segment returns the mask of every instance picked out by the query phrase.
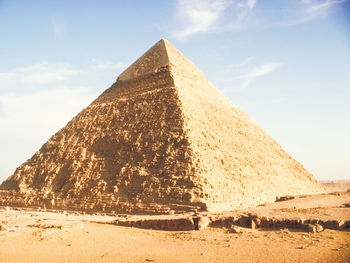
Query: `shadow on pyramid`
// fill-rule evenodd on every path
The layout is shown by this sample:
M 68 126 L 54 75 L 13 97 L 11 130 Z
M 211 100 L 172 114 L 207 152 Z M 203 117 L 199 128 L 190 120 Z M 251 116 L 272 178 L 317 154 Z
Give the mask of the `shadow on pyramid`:
M 313 176 L 299 163 L 288 154 L 252 120 L 225 97 L 211 84 L 207 81 L 203 73 L 198 69 L 166 40 L 160 40 L 142 56 L 120 75 L 115 83 L 46 142 L 35 155 L 17 168 L 14 174 L 1 184 L 1 204 L 24 206 L 45 206 L 49 208 L 143 214 L 179 213 L 189 211 L 224 211 L 240 208 L 246 208 L 273 201 L 279 196 L 321 193 L 325 191 Z

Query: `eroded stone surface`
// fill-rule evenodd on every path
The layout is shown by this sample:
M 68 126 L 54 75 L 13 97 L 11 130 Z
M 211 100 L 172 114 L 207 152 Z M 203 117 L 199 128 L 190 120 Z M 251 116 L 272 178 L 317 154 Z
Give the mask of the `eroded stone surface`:
M 273 201 L 280 196 L 319 193 L 325 191 L 312 175 L 299 163 L 290 156 L 269 136 L 243 112 L 234 105 L 206 80 L 204 74 L 199 70 L 165 40 L 161 40 L 138 60 L 120 75 L 117 81 L 90 105 L 76 116 L 62 129 L 50 138 L 35 155 L 17 168 L 14 174 L 1 185 L 0 204 L 26 205 L 76 209 L 91 211 L 114 211 L 120 213 L 165 213 L 202 210 L 220 211 L 253 206 L 263 203 Z

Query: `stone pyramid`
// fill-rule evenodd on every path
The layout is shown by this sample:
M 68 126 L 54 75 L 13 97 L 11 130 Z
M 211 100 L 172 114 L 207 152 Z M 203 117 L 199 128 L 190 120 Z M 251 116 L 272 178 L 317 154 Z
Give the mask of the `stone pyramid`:
M 17 168 L 14 174 L 1 185 L 1 189 L 8 191 L 7 198 L 3 203 L 30 205 L 40 205 L 45 204 L 53 207 L 86 210 L 114 211 L 118 213 L 162 213 L 198 210 L 207 211 L 221 211 L 254 206 L 275 200 L 278 196 L 320 193 L 324 190 L 317 181 L 306 169 L 283 150 L 280 146 L 243 112 L 234 105 L 206 80 L 205 75 L 166 40 L 160 40 L 142 56 L 120 75 L 115 83 L 46 142 L 35 155 Z

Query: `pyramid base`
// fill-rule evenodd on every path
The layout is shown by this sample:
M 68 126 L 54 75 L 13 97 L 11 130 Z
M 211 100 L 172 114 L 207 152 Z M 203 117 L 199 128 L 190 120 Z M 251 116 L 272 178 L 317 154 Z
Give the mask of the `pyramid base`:
M 128 202 L 114 201 L 112 200 L 111 196 L 107 195 L 99 198 L 71 198 L 67 199 L 55 198 L 50 198 L 42 196 L 29 197 L 17 191 L 0 190 L 0 206 L 23 207 L 33 208 L 78 211 L 89 213 L 102 212 L 102 213 L 123 214 L 155 215 L 172 214 L 177 214 L 203 211 L 207 211 L 205 204 L 199 203 L 194 203 L 193 205 L 181 204 L 165 204 L 151 203 L 145 204 L 141 203 L 137 204 L 132 204 Z

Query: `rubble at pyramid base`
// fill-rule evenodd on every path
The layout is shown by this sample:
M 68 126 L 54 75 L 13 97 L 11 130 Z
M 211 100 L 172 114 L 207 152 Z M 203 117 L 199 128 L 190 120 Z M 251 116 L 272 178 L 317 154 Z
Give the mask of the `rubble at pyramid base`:
M 137 204 L 133 204 L 129 202 L 117 201 L 115 199 L 112 195 L 106 194 L 97 198 L 92 197 L 86 198 L 72 198 L 66 199 L 54 198 L 50 198 L 46 195 L 27 196 L 16 191 L 12 190 L 0 190 L 0 206 L 23 207 L 39 209 L 47 209 L 62 210 L 77 211 L 89 213 L 93 213 L 98 212 L 102 213 L 123 214 L 155 215 L 179 213 L 196 212 L 203 210 L 203 206 L 172 204 L 167 204 L 151 203 L 147 204 L 141 203 Z

